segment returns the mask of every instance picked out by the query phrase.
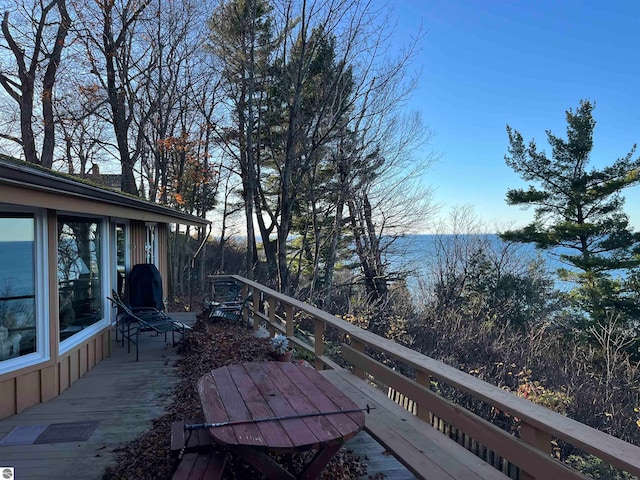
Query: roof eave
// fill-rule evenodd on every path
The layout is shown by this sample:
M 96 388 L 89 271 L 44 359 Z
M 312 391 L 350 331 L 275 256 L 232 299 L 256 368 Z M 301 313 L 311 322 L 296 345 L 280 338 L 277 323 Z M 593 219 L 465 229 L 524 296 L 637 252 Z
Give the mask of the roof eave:
M 72 179 L 60 174 L 56 174 L 41 168 L 35 168 L 22 162 L 15 162 L 0 158 L 0 183 L 5 183 L 27 188 L 31 188 L 53 192 L 57 194 L 98 201 L 109 204 L 138 209 L 172 218 L 176 223 L 200 226 L 206 226 L 210 224 L 210 220 L 188 214 L 129 195 L 99 187 Z

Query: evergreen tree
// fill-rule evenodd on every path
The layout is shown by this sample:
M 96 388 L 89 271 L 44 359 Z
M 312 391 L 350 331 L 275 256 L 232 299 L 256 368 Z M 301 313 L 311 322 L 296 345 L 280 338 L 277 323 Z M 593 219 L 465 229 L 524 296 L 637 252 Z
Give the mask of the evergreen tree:
M 225 151 L 237 161 L 242 182 L 242 192 L 247 230 L 246 270 L 248 278 L 253 279 L 257 272 L 258 256 L 256 235 L 253 224 L 255 216 L 262 223 L 262 216 L 258 209 L 260 204 L 258 189 L 261 159 L 260 115 L 263 107 L 261 102 L 268 84 L 269 57 L 273 54 L 272 7 L 266 0 L 231 0 L 219 2 L 208 24 L 211 31 L 209 47 L 214 56 L 220 62 L 223 80 L 221 90 L 229 107 L 233 126 L 223 131 L 222 142 Z M 268 264 L 275 265 L 276 246 L 269 240 L 270 233 L 261 226 L 261 235 Z
M 550 159 L 544 151 L 539 151 L 534 139 L 526 146 L 521 134 L 507 125 L 510 144 L 505 160 L 507 164 L 527 182 L 532 182 L 528 189 L 509 189 L 506 196 L 508 205 L 535 206 L 534 221 L 521 229 L 505 232 L 502 239 L 536 244 L 538 248 L 548 250 L 569 267 L 558 272 L 562 280 L 575 282 L 577 287 L 570 293 L 576 305 L 587 314 L 590 322 L 604 320 L 607 309 L 626 315 L 628 319 L 638 318 L 639 308 L 630 290 L 628 281 L 640 264 L 640 234 L 634 233 L 622 208 L 624 200 L 620 193 L 626 188 L 636 185 L 640 182 L 640 159 L 633 159 L 635 144 L 628 154 L 607 167 L 588 170 L 593 143 L 593 134 L 596 122 L 591 115 L 595 104 L 582 100 L 575 112 L 571 109 L 566 112 L 567 139 L 562 139 L 547 131 L 547 138 L 553 152 Z

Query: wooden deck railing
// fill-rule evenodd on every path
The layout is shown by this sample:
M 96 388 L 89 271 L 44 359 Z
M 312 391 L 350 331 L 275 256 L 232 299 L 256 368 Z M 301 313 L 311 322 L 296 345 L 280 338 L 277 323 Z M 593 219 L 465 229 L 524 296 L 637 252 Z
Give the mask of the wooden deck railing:
M 265 286 L 238 276 L 229 276 L 242 284 L 246 295 L 251 295 L 252 301 L 250 310 L 244 314 L 253 320 L 254 329 L 263 321 L 272 335 L 276 332 L 285 333 L 296 346 L 312 354 L 317 369 L 340 368 L 325 352 L 324 332 L 330 328 L 342 334 L 347 341 L 340 346 L 341 357 L 351 365 L 353 374 L 390 387 L 415 403 L 416 415 L 427 422 L 435 416 L 518 467 L 522 479 L 568 478 L 566 466 L 551 456 L 553 439 L 558 439 L 600 459 L 620 470 L 640 477 L 640 448 L 554 412 L 438 361 L 360 328 L 315 307 L 279 293 Z M 509 433 L 432 391 L 430 387 L 431 382 L 441 382 L 520 420 L 519 438 Z M 294 336 L 294 318 L 298 312 L 313 320 L 313 339 L 324 339 L 310 344 Z M 374 359 L 379 353 L 411 368 L 414 373 L 414 380 Z M 284 318 L 276 316 L 276 312 L 284 312 Z M 585 478 L 576 471 L 574 478 Z

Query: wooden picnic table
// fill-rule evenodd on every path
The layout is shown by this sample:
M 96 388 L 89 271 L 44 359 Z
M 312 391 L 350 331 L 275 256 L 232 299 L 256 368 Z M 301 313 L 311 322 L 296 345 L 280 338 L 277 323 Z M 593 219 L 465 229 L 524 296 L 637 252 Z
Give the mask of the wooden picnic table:
M 356 410 L 361 408 L 312 367 L 299 366 L 289 362 L 250 362 L 231 365 L 213 370 L 201 377 L 198 383 L 198 390 L 207 423 L 242 422 L 224 426 L 208 427 L 209 433 L 215 443 L 225 446 L 241 456 L 268 478 L 281 478 L 288 479 L 301 478 L 310 479 L 317 478 L 326 465 L 346 441 L 356 435 L 364 427 L 364 412 L 335 413 L 346 410 Z M 286 469 L 269 457 L 268 453 L 289 454 L 308 450 L 318 451 L 302 472 L 294 473 Z M 305 415 L 303 418 L 278 418 Z

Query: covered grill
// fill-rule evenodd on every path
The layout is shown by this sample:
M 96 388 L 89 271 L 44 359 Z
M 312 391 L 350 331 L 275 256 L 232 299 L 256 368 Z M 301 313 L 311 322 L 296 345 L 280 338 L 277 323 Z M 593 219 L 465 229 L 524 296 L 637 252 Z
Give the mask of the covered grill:
M 127 284 L 129 303 L 133 309 L 142 307 L 153 308 L 159 310 L 164 310 L 162 279 L 159 271 L 155 265 L 151 264 L 136 264 L 131 270 Z

